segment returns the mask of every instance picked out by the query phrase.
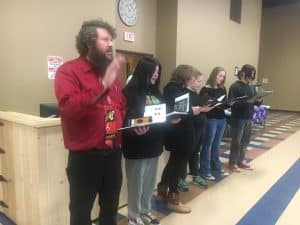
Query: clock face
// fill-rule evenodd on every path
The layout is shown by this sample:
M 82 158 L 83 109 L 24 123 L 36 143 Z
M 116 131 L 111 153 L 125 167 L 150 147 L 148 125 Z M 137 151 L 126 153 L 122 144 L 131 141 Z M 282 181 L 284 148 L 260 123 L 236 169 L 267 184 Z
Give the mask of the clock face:
M 137 6 L 135 0 L 119 0 L 118 9 L 119 15 L 123 23 L 128 26 L 133 26 L 137 23 L 138 17 L 138 13 Z

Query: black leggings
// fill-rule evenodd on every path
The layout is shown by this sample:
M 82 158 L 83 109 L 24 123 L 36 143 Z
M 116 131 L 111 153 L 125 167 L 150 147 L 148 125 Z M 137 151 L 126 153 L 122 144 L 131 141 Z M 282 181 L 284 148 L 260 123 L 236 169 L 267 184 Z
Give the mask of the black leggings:
M 193 152 L 189 155 L 188 160 L 189 170 L 192 176 L 199 176 L 200 158 L 200 153 L 202 146 L 203 140 L 205 135 L 206 127 L 205 125 L 202 125 L 195 129 L 195 134 L 196 144 L 194 147 Z M 186 179 L 187 173 L 187 166 L 186 166 L 183 171 L 183 172 L 179 178 Z
M 177 188 L 179 178 L 180 178 L 187 166 L 187 164 L 188 156 L 184 154 L 174 152 L 170 152 L 170 156 L 168 161 L 163 171 L 161 181 L 159 185 L 163 185 L 169 188 L 169 192 L 173 193 L 178 191 Z

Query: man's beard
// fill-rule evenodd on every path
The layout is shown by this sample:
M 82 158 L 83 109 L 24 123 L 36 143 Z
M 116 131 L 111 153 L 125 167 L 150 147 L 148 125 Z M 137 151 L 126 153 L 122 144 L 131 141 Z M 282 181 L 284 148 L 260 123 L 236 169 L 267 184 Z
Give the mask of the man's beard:
M 95 47 L 90 48 L 90 52 L 89 52 L 88 56 L 93 67 L 97 72 L 104 72 L 108 66 L 112 61 L 112 57 L 111 59 L 107 57 L 105 53 L 104 53 L 99 50 L 94 46 Z

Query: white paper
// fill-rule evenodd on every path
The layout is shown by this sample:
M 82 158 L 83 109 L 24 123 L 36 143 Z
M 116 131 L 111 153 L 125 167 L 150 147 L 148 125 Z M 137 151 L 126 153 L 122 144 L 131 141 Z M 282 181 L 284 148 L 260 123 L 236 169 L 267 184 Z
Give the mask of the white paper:
M 152 117 L 152 123 L 161 123 L 166 121 L 166 104 L 158 104 L 156 105 L 147 105 L 145 106 L 144 117 Z
M 174 111 L 177 112 L 189 112 L 189 93 L 187 93 L 185 94 L 175 98 Z
M 55 79 L 55 75 L 57 70 L 63 63 L 63 57 L 59 56 L 47 56 L 48 73 L 48 79 Z
M 220 96 L 217 100 L 218 102 L 222 102 L 222 101 L 225 97 L 225 95 Z

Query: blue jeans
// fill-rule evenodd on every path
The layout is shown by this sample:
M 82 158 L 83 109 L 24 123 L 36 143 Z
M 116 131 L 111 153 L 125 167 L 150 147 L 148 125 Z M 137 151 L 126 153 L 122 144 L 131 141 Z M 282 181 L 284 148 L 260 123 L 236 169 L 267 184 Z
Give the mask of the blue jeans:
M 221 140 L 223 136 L 226 125 L 226 119 L 208 119 L 205 136 L 201 153 L 200 154 L 200 173 L 203 175 L 207 175 L 211 174 L 211 170 L 221 171 L 222 170 L 222 166 L 221 162 L 219 158 L 219 148 Z

